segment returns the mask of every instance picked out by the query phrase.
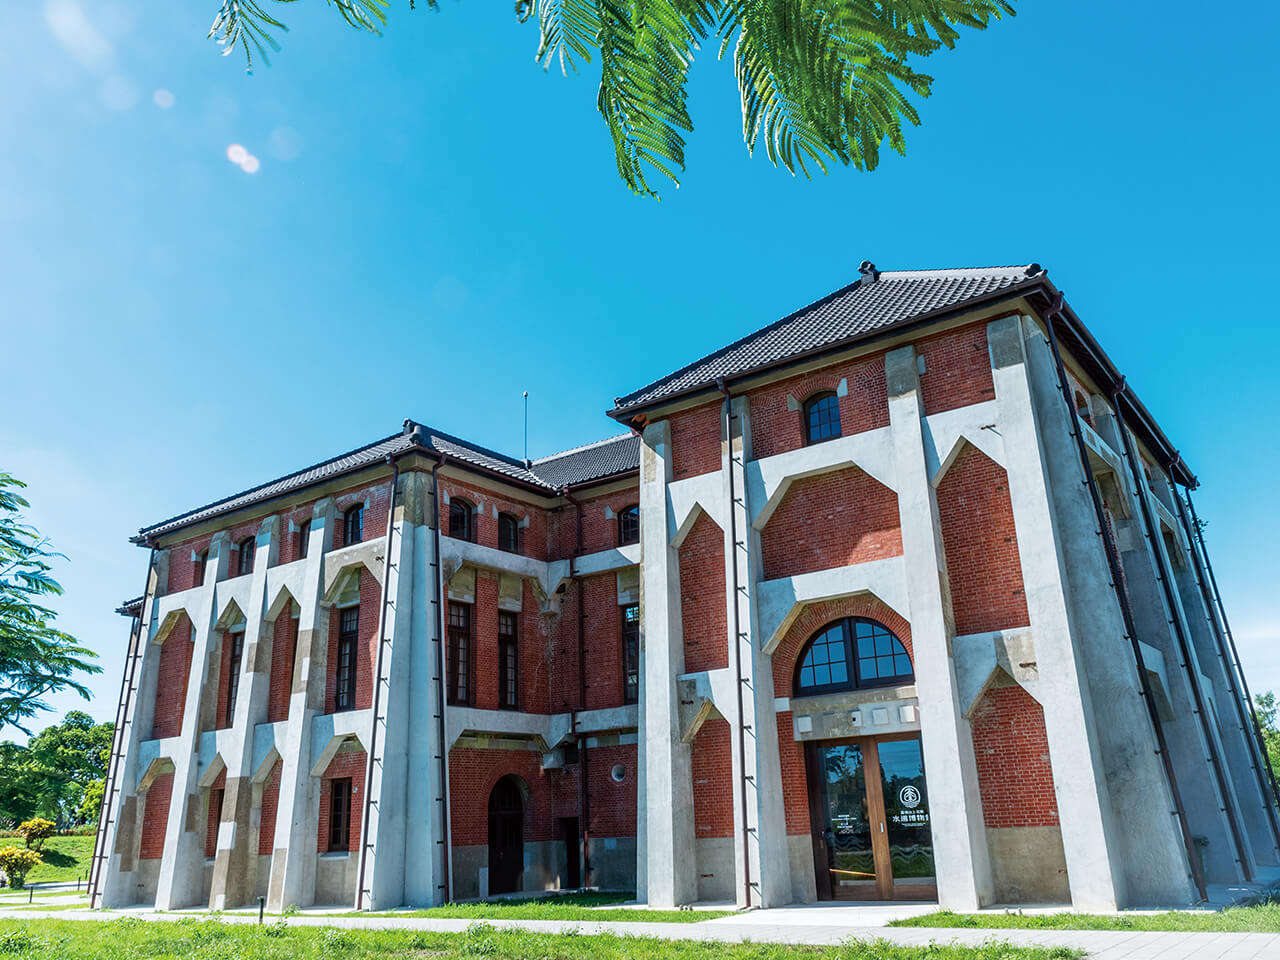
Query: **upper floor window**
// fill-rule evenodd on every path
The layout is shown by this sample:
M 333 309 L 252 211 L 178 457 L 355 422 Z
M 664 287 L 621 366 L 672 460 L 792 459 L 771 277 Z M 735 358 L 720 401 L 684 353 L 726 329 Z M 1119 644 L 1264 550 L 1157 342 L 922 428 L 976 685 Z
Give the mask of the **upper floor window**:
M 239 543 L 237 551 L 237 575 L 245 575 L 253 572 L 256 547 L 256 540 L 252 536 L 246 538 Z
M 841 436 L 841 428 L 838 398 L 834 392 L 826 392 L 815 395 L 805 403 L 803 410 L 806 445 Z
M 361 542 L 363 538 L 363 517 L 364 507 L 360 503 L 347 509 L 344 514 L 343 545 L 348 546 Z
M 631 505 L 621 510 L 618 514 L 617 520 L 618 526 L 618 544 L 622 545 L 638 543 L 640 535 L 640 517 L 638 505 Z
M 518 709 L 518 651 L 517 614 L 501 610 L 498 615 L 498 634 L 499 656 L 498 670 L 499 690 L 499 707 L 506 709 Z
M 351 777 L 330 780 L 330 796 L 328 852 L 345 852 L 349 850 L 350 839 L 352 783 Z
M 458 539 L 469 541 L 474 541 L 474 518 L 473 507 L 469 502 L 459 499 L 455 499 L 450 502 L 449 513 L 449 536 Z
M 622 638 L 624 697 L 624 703 L 637 703 L 639 698 L 640 662 L 640 624 L 638 603 L 621 607 L 621 632 Z
M 467 704 L 469 700 L 469 680 L 471 625 L 471 609 L 469 605 L 449 602 L 448 610 L 448 701 L 454 704 Z
M 307 557 L 309 549 L 309 544 L 311 529 L 311 520 L 306 520 L 299 523 L 298 530 L 297 555 L 298 559 L 303 559 Z
M 511 514 L 501 513 L 498 518 L 498 544 L 500 549 L 508 552 L 519 553 L 519 520 Z
M 802 652 L 796 673 L 794 685 L 796 695 L 801 696 L 912 682 L 914 675 L 910 658 L 900 640 L 884 625 L 866 618 L 854 617 L 840 620 L 828 625 L 812 637 Z
M 228 636 L 227 641 L 230 645 L 228 665 L 226 708 L 224 720 L 226 726 L 232 726 L 238 694 L 239 681 L 243 655 L 244 639 L 245 635 L 243 631 L 237 631 Z
M 341 609 L 336 663 L 335 668 L 335 690 L 334 709 L 336 713 L 355 709 L 356 652 L 359 629 L 359 605 Z
M 198 553 L 193 562 L 193 587 L 198 587 L 202 585 L 204 581 L 208 557 L 208 551 L 207 549 Z

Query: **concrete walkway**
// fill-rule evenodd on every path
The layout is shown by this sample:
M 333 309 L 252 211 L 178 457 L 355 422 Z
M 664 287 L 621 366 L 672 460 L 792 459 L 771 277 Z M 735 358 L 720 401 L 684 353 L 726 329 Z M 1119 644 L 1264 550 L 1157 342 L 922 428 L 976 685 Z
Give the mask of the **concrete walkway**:
M 749 941 L 834 945 L 849 939 L 873 940 L 882 939 L 896 944 L 924 946 L 933 943 L 975 946 L 994 939 L 1018 946 L 1066 946 L 1080 949 L 1096 960 L 1267 960 L 1280 957 L 1280 933 L 1239 933 L 891 928 L 869 924 L 872 915 L 859 916 L 856 924 L 847 923 L 840 907 L 826 908 L 786 908 L 692 923 L 630 922 L 581 922 L 518 920 L 490 920 L 492 927 L 551 933 L 611 934 L 672 939 L 734 942 Z M 461 933 L 477 921 L 458 919 L 432 919 L 405 917 L 331 917 L 300 915 L 286 918 L 289 925 L 332 926 L 355 929 L 402 929 Z M 128 915 L 152 922 L 181 920 L 185 915 L 141 910 L 48 912 L 0 910 L 0 917 L 29 920 L 41 918 L 98 922 Z M 226 923 L 257 923 L 256 915 L 224 914 L 218 918 Z

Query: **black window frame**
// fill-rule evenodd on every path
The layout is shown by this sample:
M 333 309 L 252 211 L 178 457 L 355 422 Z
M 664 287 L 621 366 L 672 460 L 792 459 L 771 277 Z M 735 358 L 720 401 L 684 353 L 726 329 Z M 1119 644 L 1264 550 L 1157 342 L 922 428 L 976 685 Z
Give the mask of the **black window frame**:
M 253 572 L 256 553 L 256 537 L 250 536 L 241 540 L 237 548 L 237 576 L 249 575 Z
M 792 683 L 793 697 L 819 696 L 834 693 L 915 683 L 914 666 L 910 653 L 897 635 L 886 625 L 872 618 L 855 616 L 842 618 L 829 622 L 810 636 L 797 657 Z M 808 655 L 818 641 L 823 640 L 833 631 L 838 629 L 844 657 L 846 680 L 803 685 L 802 678 Z M 910 670 L 904 673 L 883 674 L 879 669 L 879 662 L 884 659 L 892 660 L 896 669 L 899 655 L 907 660 Z M 858 625 L 868 626 L 873 644 L 873 653 L 868 657 L 860 651 Z M 875 642 L 882 635 L 898 647 L 884 654 L 874 652 Z M 867 661 L 875 661 L 878 674 L 874 677 L 865 677 L 863 663 Z
M 454 705 L 468 705 L 471 701 L 472 605 L 450 601 L 447 612 L 448 634 L 448 676 L 447 703 Z
M 359 635 L 359 617 L 360 609 L 359 604 L 339 609 L 339 628 L 334 670 L 335 681 L 334 708 L 335 713 L 355 710 L 356 678 L 357 673 L 356 664 Z
M 225 725 L 229 727 L 233 724 L 235 708 L 238 697 L 238 691 L 241 668 L 243 664 L 243 654 L 245 635 L 245 630 L 238 630 L 226 634 L 226 642 L 230 644 L 229 655 L 226 697 L 226 710 L 224 718 Z
M 521 553 L 520 544 L 520 520 L 513 514 L 503 512 L 498 514 L 498 548 L 506 552 L 517 554 Z
M 327 848 L 328 853 L 350 852 L 352 792 L 352 777 L 330 779 L 330 788 L 329 834 Z
M 813 445 L 835 439 L 842 436 L 842 426 L 839 407 L 839 399 L 836 391 L 823 391 L 813 395 L 804 402 L 802 409 L 802 421 L 805 445 Z M 828 431 L 818 435 L 818 431 Z
M 498 682 L 499 704 L 500 709 L 519 710 L 519 660 L 518 615 L 513 612 L 499 610 L 498 615 Z
M 619 511 L 617 517 L 617 533 L 619 546 L 638 543 L 640 538 L 640 514 L 638 504 L 632 504 Z
M 474 505 L 462 498 L 451 499 L 449 507 L 449 537 L 470 542 L 475 542 L 475 520 Z M 455 518 L 461 518 L 463 529 L 460 533 L 455 522 Z
M 298 528 L 298 538 L 297 559 L 304 559 L 308 556 L 309 550 L 309 543 L 312 524 L 312 520 L 308 519 L 301 522 Z
M 343 546 L 353 545 L 363 541 L 363 522 L 364 506 L 361 502 L 351 506 L 343 513 Z
M 640 673 L 640 626 L 639 603 L 633 603 L 620 606 L 620 619 L 621 627 L 623 702 L 627 704 L 637 703 L 639 699 Z

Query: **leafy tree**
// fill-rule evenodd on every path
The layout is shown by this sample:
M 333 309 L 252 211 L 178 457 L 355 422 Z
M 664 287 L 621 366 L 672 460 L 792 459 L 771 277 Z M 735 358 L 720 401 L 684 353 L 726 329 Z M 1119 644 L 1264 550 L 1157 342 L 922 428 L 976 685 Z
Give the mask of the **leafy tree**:
M 56 824 L 52 821 L 38 817 L 22 822 L 18 828 L 18 832 L 23 836 L 28 849 L 39 851 L 47 838 L 53 835 L 56 829 Z
M 539 36 L 535 60 L 545 68 L 556 62 L 564 73 L 599 56 L 601 79 L 596 102 L 614 145 L 619 175 L 634 192 L 656 197 L 646 178 L 654 169 L 674 181 L 685 164 L 685 134 L 694 129 L 685 98 L 689 66 L 704 42 L 715 46 L 722 60 L 730 49 L 741 96 L 744 139 L 751 153 L 762 143 L 771 162 L 808 176 L 810 165 L 826 172 L 829 163 L 869 170 L 876 168 L 882 143 L 904 154 L 904 126 L 921 122 L 911 96 L 928 97 L 934 79 L 912 65 L 943 47 L 953 48 L 961 27 L 980 29 L 1014 10 L 1010 0 L 625 0 L 515 0 L 518 18 L 537 22 Z M 286 29 L 273 14 L 271 0 L 223 0 L 209 34 L 229 53 L 239 45 L 251 69 L 254 52 L 266 61 L 268 49 L 279 50 L 271 32 Z M 326 0 L 351 27 L 376 33 L 385 25 L 387 0 Z M 438 10 L 438 0 L 426 0 L 427 7 Z
M 1261 728 L 1268 762 L 1275 777 L 1280 781 L 1280 730 L 1277 726 L 1277 715 L 1278 707 L 1276 694 L 1270 690 L 1255 696 L 1259 724 Z
M 9 474 L 0 471 L 0 728 L 9 723 L 28 733 L 23 721 L 46 709 L 45 695 L 70 689 L 89 699 L 89 690 L 72 677 L 76 672 L 97 673 L 102 669 L 89 661 L 97 655 L 79 644 L 74 638 L 50 625 L 56 614 L 42 603 L 45 598 L 61 595 L 63 589 L 50 574 L 52 560 L 63 556 L 51 550 L 48 542 L 31 526 L 22 522 L 18 511 L 30 505 L 17 491 L 26 485 Z
M 91 823 L 97 818 L 114 728 L 112 723 L 96 724 L 87 713 L 71 710 L 62 723 L 48 727 L 23 746 L 8 742 L 0 743 L 0 822 L 10 826 L 38 817 L 53 821 L 61 828 Z
M 16 889 L 24 888 L 26 874 L 35 866 L 42 862 L 42 857 L 38 852 L 23 848 L 8 845 L 0 848 L 0 867 L 4 872 L 10 887 Z

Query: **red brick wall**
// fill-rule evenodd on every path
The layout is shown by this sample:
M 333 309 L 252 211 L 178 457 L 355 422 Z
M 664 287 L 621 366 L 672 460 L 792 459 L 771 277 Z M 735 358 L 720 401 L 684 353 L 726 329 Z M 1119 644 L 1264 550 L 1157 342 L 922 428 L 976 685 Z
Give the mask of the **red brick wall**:
M 163 856 L 168 814 L 173 786 L 174 774 L 170 772 L 157 777 L 145 794 L 143 824 L 140 841 L 139 859 L 158 859 Z
M 1022 626 L 1029 623 L 1007 477 L 1004 469 L 974 447 L 967 443 L 938 486 L 937 499 L 949 581 L 955 633 L 959 636 Z
M 577 498 L 583 509 L 583 553 L 592 553 L 618 546 L 617 514 L 625 507 L 637 505 L 639 501 L 638 480 L 636 485 L 623 490 L 591 498 Z M 577 543 L 577 508 L 573 505 L 567 505 L 551 511 L 548 520 L 551 559 L 564 559 L 574 555 Z M 612 510 L 612 516 L 606 516 L 606 510 Z
M 674 414 L 669 418 L 671 433 L 673 479 L 677 480 L 718 470 L 721 466 L 722 403 L 717 400 L 701 406 Z
M 215 725 L 215 729 L 223 729 L 232 726 L 233 717 L 229 716 L 228 705 L 228 684 L 230 673 L 231 646 L 231 633 L 223 631 L 218 633 L 220 667 L 217 682 L 217 701 Z M 242 661 L 240 669 L 244 667 L 243 656 L 245 651 L 242 646 Z M 244 647 L 247 647 L 248 640 L 246 635 Z
M 488 802 L 494 786 L 503 776 L 511 774 L 521 778 L 530 790 L 525 802 L 524 837 L 526 842 L 554 840 L 557 834 L 552 779 L 561 775 L 541 771 L 541 754 L 529 750 L 475 749 L 455 747 L 450 753 L 449 770 L 451 798 L 450 813 L 453 844 L 457 846 L 488 844 Z
M 355 710 L 366 709 L 372 706 L 374 659 L 376 655 L 379 609 L 381 598 L 381 589 L 377 580 L 363 565 L 360 572 L 359 636 L 356 646 Z M 329 614 L 329 641 L 327 667 L 325 713 L 334 713 L 336 696 L 338 643 L 341 619 L 340 609 L 334 607 Z
M 636 835 L 637 813 L 637 746 L 631 744 L 593 747 L 587 751 L 590 813 L 590 835 L 597 837 L 632 837 Z M 622 782 L 614 781 L 611 774 L 612 767 L 621 764 L 625 772 Z M 567 805 L 560 816 L 575 816 L 577 811 L 576 800 L 573 806 Z
M 475 589 L 475 602 L 472 609 L 472 671 L 470 679 L 473 705 L 482 709 L 498 709 L 498 643 L 497 639 L 498 595 L 498 580 L 496 575 L 480 569 L 476 572 Z
M 290 525 L 298 529 L 302 524 L 313 520 L 315 500 L 308 502 L 281 514 L 278 528 L 280 540 L 278 554 L 278 563 L 282 565 L 301 559 L 299 536 L 299 529 L 290 530 Z M 366 513 L 365 522 L 367 531 L 370 518 Z
M 792 711 L 785 711 L 777 713 L 777 725 L 786 826 L 787 835 L 806 835 L 811 833 L 807 784 L 803 745 L 794 739 Z
M 867 594 L 809 604 L 790 626 L 773 654 L 773 669 L 775 696 L 791 696 L 798 654 L 812 636 L 828 624 L 843 617 L 865 617 L 882 623 L 898 637 L 909 655 L 913 656 L 910 627 L 906 620 L 877 599 Z M 792 736 L 788 725 L 787 740 Z
M 877 354 L 837 364 L 752 391 L 749 395 L 753 457 L 759 459 L 796 449 L 804 445 L 803 411 L 788 409 L 787 397 L 792 397 L 801 405 L 815 393 L 837 390 L 841 378 L 846 380 L 847 394 L 838 399 L 842 435 L 849 435 L 889 425 L 884 362 L 884 353 Z
M 278 758 L 264 785 L 261 799 L 258 850 L 259 855 L 269 855 L 273 853 L 279 797 L 280 782 L 282 774 L 282 761 Z
M 247 538 L 255 537 L 261 530 L 265 518 L 258 518 L 249 521 L 245 521 L 228 528 L 228 545 L 229 557 L 227 567 L 226 579 L 231 579 L 242 575 L 239 569 L 239 544 Z M 259 560 L 255 551 L 255 570 Z
M 225 767 L 218 775 L 210 788 L 208 797 L 205 854 L 206 858 L 212 858 L 216 856 L 220 816 L 217 799 L 220 794 L 224 795 L 226 778 L 226 772 Z
M 175 736 L 181 732 L 193 649 L 191 621 L 184 615 L 160 647 L 156 691 L 156 697 L 151 738 L 157 739 Z
M 363 750 L 337 753 L 322 776 L 317 843 L 318 852 L 328 852 L 330 816 L 331 784 L 334 779 L 351 778 L 352 784 L 349 842 L 349 852 L 358 853 L 364 800 L 366 754 Z
M 992 828 L 1058 826 L 1058 814 L 1042 708 L 1021 686 L 1006 686 L 989 689 L 972 711 L 970 719 L 985 825 Z
M 267 722 L 273 723 L 288 719 L 294 662 L 300 620 L 292 615 L 292 603 L 276 617 L 273 629 L 268 693 Z
M 761 533 L 761 543 L 764 579 L 772 579 L 903 555 L 897 494 L 856 467 L 795 480 Z
M 705 512 L 701 512 L 678 550 L 680 579 L 685 671 L 692 672 L 728 667 L 728 643 L 726 621 L 726 592 L 723 530 Z
M 476 543 L 498 549 L 498 522 L 493 510 L 511 514 L 521 521 L 528 519 L 529 525 L 520 529 L 520 552 L 524 555 L 543 560 L 547 559 L 548 534 L 547 511 L 525 502 L 508 498 L 488 489 L 452 478 L 440 477 L 441 489 L 451 499 L 462 499 L 481 509 L 472 516 Z M 449 504 L 441 497 L 441 533 L 447 536 L 449 529 Z
M 695 834 L 696 838 L 729 837 L 734 835 L 731 729 L 727 720 L 709 717 L 691 743 L 691 757 Z
M 201 584 L 196 582 L 197 569 L 192 555 L 207 550 L 212 536 L 206 536 L 194 538 L 175 545 L 169 551 L 169 562 L 165 593 L 172 593 L 192 588 Z
M 617 603 L 617 577 L 611 572 L 582 579 L 587 615 L 585 627 L 585 662 L 588 666 L 587 675 L 586 709 L 602 709 L 623 705 L 623 666 L 621 628 L 621 609 Z
M 358 504 L 364 504 L 361 542 L 372 540 L 385 536 L 390 488 L 390 477 L 384 481 L 339 494 L 334 499 L 336 511 L 331 548 L 340 548 L 344 542 L 344 514 L 347 509 Z M 287 532 L 287 523 L 281 528 Z
M 926 414 L 932 414 L 993 399 L 995 395 L 986 332 L 987 321 L 981 321 L 916 341 L 916 352 L 925 359 L 925 373 L 920 375 L 921 398 Z

